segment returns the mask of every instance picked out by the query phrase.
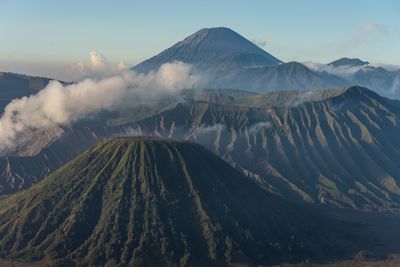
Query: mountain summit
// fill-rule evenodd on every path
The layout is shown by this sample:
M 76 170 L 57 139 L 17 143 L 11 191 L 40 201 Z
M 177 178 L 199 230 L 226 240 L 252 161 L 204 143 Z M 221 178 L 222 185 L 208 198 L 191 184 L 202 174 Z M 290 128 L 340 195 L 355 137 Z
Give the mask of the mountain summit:
M 316 73 L 297 62 L 284 63 L 231 29 L 223 27 L 215 28 L 204 28 L 191 35 L 155 56 L 131 68 L 135 71 L 142 73 L 147 73 L 151 71 L 156 71 L 162 64 L 175 61 L 179 61 L 190 64 L 197 73 L 201 74 L 202 79 L 194 86 L 198 88 L 225 89 L 229 88 L 263 92 L 275 90 L 298 90 L 342 87 L 350 85 L 347 81 L 334 75 L 326 73 Z
M 83 266 L 102 266 L 108 262 L 126 266 L 222 266 L 236 262 L 279 262 L 323 256 L 333 257 L 341 253 L 346 245 L 353 247 L 339 232 L 344 232 L 345 225 L 337 225 L 300 206 L 294 206 L 275 196 L 269 194 L 217 156 L 201 146 L 190 142 L 167 139 L 137 137 L 139 138 L 119 138 L 102 142 L 89 150 L 28 190 L 0 200 L 0 259 L 24 259 L 30 261 L 45 260 L 48 265 L 73 266 L 78 263 Z
M 369 64 L 369 62 L 360 60 L 361 59 L 355 58 L 349 58 L 345 57 L 340 59 L 339 59 L 332 62 L 327 65 L 329 65 L 335 67 L 347 66 L 352 67 L 361 67 Z
M 147 72 L 156 69 L 162 64 L 176 60 L 191 64 L 205 69 L 214 68 L 220 69 L 227 66 L 232 67 L 272 66 L 281 63 L 281 61 L 257 46 L 253 43 L 231 29 L 223 27 L 205 28 L 200 30 L 157 55 L 137 65 L 133 69 L 140 72 Z

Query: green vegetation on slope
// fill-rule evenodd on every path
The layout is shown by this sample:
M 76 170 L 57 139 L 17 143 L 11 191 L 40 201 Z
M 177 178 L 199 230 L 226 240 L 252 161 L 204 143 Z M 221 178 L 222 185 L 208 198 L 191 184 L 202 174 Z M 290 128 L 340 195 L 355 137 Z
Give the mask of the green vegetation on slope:
M 122 265 L 223 265 L 232 262 L 264 262 L 275 263 L 309 258 L 320 259 L 352 252 L 353 245 L 346 241 L 356 237 L 348 234 L 344 225 L 328 222 L 303 208 L 290 205 L 277 197 L 267 193 L 218 157 L 199 145 L 184 142 L 149 138 L 118 138 L 98 144 L 29 189 L 0 200 L 0 259 L 37 261 L 44 260 L 52 264 L 69 265 L 97 265 L 112 261 Z

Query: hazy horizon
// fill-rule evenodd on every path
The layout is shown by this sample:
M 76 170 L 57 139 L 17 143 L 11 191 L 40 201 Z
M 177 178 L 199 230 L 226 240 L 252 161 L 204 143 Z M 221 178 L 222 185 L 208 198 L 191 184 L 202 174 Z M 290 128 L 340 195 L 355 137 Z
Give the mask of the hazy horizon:
M 196 4 L 179 1 L 171 3 L 158 2 L 148 3 L 125 1 L 114 3 L 103 1 L 70 1 L 66 3 L 56 3 L 46 0 L 32 2 L 24 0 L 10 1 L 0 1 L 0 28 L 3 36 L 0 51 L 0 71 L 5 71 L 45 76 L 66 80 L 76 79 L 76 63 L 84 64 L 89 62 L 89 53 L 94 51 L 100 54 L 114 67 L 122 61 L 126 67 L 130 67 L 158 53 L 202 28 L 224 26 L 232 29 L 283 61 L 308 61 L 326 63 L 342 57 L 353 57 L 372 62 L 398 65 L 400 61 L 400 54 L 396 52 L 400 46 L 400 35 L 399 24 L 400 2 L 396 1 L 377 2 L 373 1 L 338 1 L 327 3 L 309 0 L 306 4 L 294 1 L 257 1 L 251 4 L 225 1 L 215 3 L 208 1 Z

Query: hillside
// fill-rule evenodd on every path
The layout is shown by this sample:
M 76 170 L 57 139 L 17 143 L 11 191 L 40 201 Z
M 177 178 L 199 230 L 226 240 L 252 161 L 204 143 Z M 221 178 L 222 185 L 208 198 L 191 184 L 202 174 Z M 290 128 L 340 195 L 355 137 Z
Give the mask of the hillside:
M 17 156 L 1 158 L 0 166 L 7 166 L 1 175 L 2 194 L 9 193 L 28 187 L 90 146 L 110 136 L 137 135 L 143 134 L 192 140 L 203 145 L 217 154 L 263 186 L 266 190 L 293 200 L 327 206 L 374 210 L 400 209 L 400 178 L 399 159 L 400 144 L 398 138 L 400 132 L 399 123 L 400 106 L 398 102 L 386 99 L 365 88 L 352 87 L 347 89 L 339 89 L 308 92 L 291 91 L 262 94 L 253 94 L 232 90 L 185 91 L 174 101 L 170 99 L 164 109 L 147 110 L 147 118 L 138 118 L 135 109 L 125 112 L 122 119 L 113 120 L 112 126 L 99 125 L 87 127 L 83 125 L 64 130 L 62 136 L 49 145 L 42 148 L 38 154 L 24 157 Z
M 360 240 L 354 232 L 358 228 L 330 220 L 300 206 L 294 206 L 266 192 L 220 158 L 199 145 L 181 141 L 139 137 L 141 138 L 118 138 L 99 143 L 40 182 L 29 189 L 0 200 L 0 259 L 43 261 L 47 264 L 74 265 L 97 265 L 117 263 L 127 265 L 217 265 L 231 263 L 278 263 L 282 261 L 296 261 L 308 258 L 315 259 L 327 259 L 351 255 L 360 245 L 351 240 Z
M 264 185 L 269 190 L 281 194 L 286 197 L 319 204 L 360 209 L 383 209 L 400 208 L 400 180 L 399 158 L 400 144 L 398 140 L 399 128 L 399 106 L 377 95 L 371 91 L 360 87 L 353 87 L 345 90 L 332 90 L 330 98 L 328 93 L 312 94 L 281 94 L 281 106 L 252 107 L 232 104 L 225 105 L 202 102 L 197 102 L 191 105 L 180 105 L 173 109 L 139 122 L 141 129 L 166 136 L 171 134 L 176 137 L 194 140 L 210 149 Z M 250 97 L 252 103 L 257 103 L 257 99 L 277 95 L 270 94 Z M 238 102 L 250 103 L 246 98 L 239 98 Z

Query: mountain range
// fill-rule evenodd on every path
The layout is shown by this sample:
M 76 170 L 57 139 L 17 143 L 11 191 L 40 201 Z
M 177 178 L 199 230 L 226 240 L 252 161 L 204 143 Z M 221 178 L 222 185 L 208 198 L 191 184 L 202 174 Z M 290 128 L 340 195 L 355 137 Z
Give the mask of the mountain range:
M 305 63 L 305 65 L 318 72 L 327 73 L 338 76 L 346 80 L 351 84 L 367 87 L 385 96 L 393 98 L 399 98 L 400 78 L 400 67 L 393 68 L 393 67 L 386 68 L 382 66 L 372 64 L 366 61 L 355 58 L 342 58 L 325 65 L 321 64 Z
M 22 149 L 18 155 L 3 157 L 0 161 L 2 168 L 1 193 L 11 193 L 30 186 L 47 175 L 56 168 L 74 157 L 90 146 L 107 137 L 129 135 L 150 135 L 192 140 L 205 146 L 254 179 L 268 191 L 295 200 L 324 205 L 360 209 L 398 209 L 400 202 L 399 178 L 400 172 L 397 162 L 400 145 L 398 141 L 400 116 L 400 107 L 399 102 L 384 98 L 367 89 L 359 87 L 352 87 L 347 89 L 337 89 L 308 92 L 288 91 L 258 94 L 235 90 L 187 90 L 172 98 L 163 100 L 154 110 L 148 110 L 145 118 L 136 116 L 141 111 L 134 108 L 107 121 L 89 126 L 84 124 L 62 129 L 61 138 L 57 135 L 50 139 L 45 135 L 46 142 L 39 142 L 40 138 Z
M 134 67 L 134 71 L 149 71 L 163 63 L 178 60 L 185 61 L 199 68 L 213 66 L 215 73 L 221 73 L 226 67 L 231 74 L 214 78 L 212 87 L 223 88 L 225 81 L 231 82 L 244 90 L 211 89 L 201 90 L 187 90 L 160 100 L 152 107 L 132 107 L 105 117 L 99 114 L 96 118 L 83 121 L 69 127 L 60 127 L 45 129 L 34 134 L 30 141 L 13 153 L 0 158 L 0 194 L 9 194 L 29 187 L 92 145 L 106 138 L 114 136 L 143 134 L 193 140 L 208 148 L 254 179 L 268 191 L 296 200 L 331 206 L 359 209 L 398 209 L 400 201 L 398 157 L 400 148 L 397 138 L 399 131 L 399 102 L 382 97 L 365 88 L 353 87 L 307 91 L 302 90 L 312 87 L 327 88 L 331 83 L 324 78 L 330 77 L 330 81 L 336 80 L 336 87 L 348 83 L 337 76 L 326 73 L 322 76 L 297 62 L 283 63 L 228 28 L 212 28 L 201 30 L 158 55 Z M 5 73 L 0 78 L 1 91 L 6 102 L 13 98 L 33 93 L 46 83 L 47 79 Z M 224 59 L 236 53 L 261 56 L 268 66 L 259 67 L 250 62 L 232 60 L 227 68 Z M 330 66 L 341 67 L 345 66 L 362 67 L 369 63 L 348 58 L 332 62 Z M 279 91 L 261 94 L 249 91 L 248 84 L 243 77 L 251 78 L 253 85 L 279 89 Z M 294 82 L 298 91 L 287 91 Z
M 346 87 L 356 85 L 367 87 L 385 96 L 398 98 L 400 93 L 400 67 L 396 70 L 389 70 L 382 67 L 375 67 L 368 62 L 353 58 L 341 58 L 325 65 L 321 64 L 309 68 L 310 64 L 304 64 L 296 62 L 289 62 L 285 63 L 258 47 L 253 43 L 230 29 L 222 27 L 202 29 L 193 34 L 157 55 L 131 68 L 138 72 L 148 73 L 149 71 L 158 69 L 161 65 L 168 62 L 179 61 L 192 65 L 196 71 L 202 74 L 203 78 L 198 84 L 198 88 L 218 89 L 225 88 L 246 90 L 260 92 L 266 92 L 280 90 L 310 90 L 328 88 Z
M 379 66 L 354 58 L 343 58 L 326 64 L 283 62 L 228 28 L 219 27 L 200 30 L 157 55 L 133 67 L 136 73 L 153 73 L 164 63 L 179 61 L 191 65 L 191 72 L 202 77 L 194 87 L 164 95 L 150 104 L 128 106 L 112 112 L 101 112 L 70 125 L 50 127 L 33 132 L 16 150 L 0 157 L 0 267 L 5 259 L 21 261 L 29 266 L 33 261 L 58 266 L 93 265 L 171 265 L 279 264 L 284 262 L 321 261 L 350 258 L 360 250 L 378 254 L 398 253 L 398 229 L 400 201 L 400 101 L 396 99 L 400 83 L 400 71 Z M 35 94 L 48 83 L 50 79 L 10 73 L 0 73 L 0 107 L 2 111 L 13 99 Z

